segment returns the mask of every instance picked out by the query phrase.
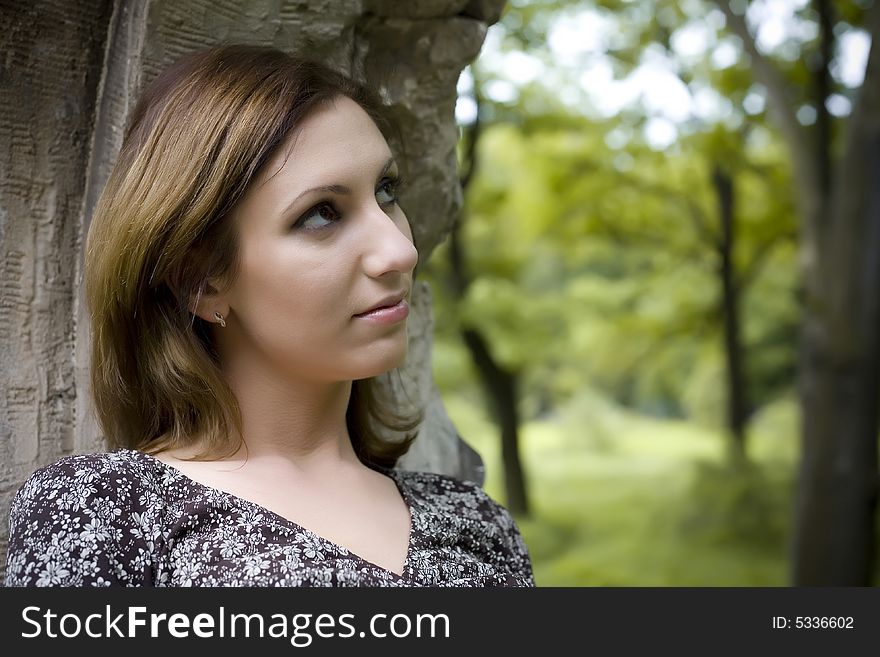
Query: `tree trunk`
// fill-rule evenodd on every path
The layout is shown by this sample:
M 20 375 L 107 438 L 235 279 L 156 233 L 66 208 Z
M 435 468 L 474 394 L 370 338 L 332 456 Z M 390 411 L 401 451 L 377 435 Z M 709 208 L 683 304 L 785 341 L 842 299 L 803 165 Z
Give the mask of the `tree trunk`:
M 512 513 L 524 516 L 529 514 L 525 480 L 520 458 L 518 434 L 519 420 L 517 406 L 517 376 L 501 367 L 495 362 L 482 335 L 471 329 L 463 329 L 462 336 L 480 375 L 484 387 L 492 401 L 494 413 L 501 430 L 502 459 L 505 477 L 506 505 Z
M 739 289 L 737 282 L 733 257 L 735 246 L 734 188 L 732 177 L 718 165 L 713 172 L 713 182 L 717 195 L 721 225 L 721 239 L 719 245 L 721 265 L 722 302 L 727 384 L 727 424 L 731 439 L 730 447 L 734 458 L 743 461 L 746 457 L 745 430 L 747 411 L 745 381 L 743 370 L 743 352 L 741 338 L 739 310 Z
M 501 446 L 507 507 L 512 513 L 524 516 L 529 514 L 527 488 L 519 451 L 519 424 L 517 384 L 518 376 L 499 365 L 493 357 L 488 343 L 481 333 L 472 327 L 463 327 L 460 332 L 473 361 L 501 432 Z M 465 145 L 460 182 L 462 191 L 466 190 L 477 170 L 478 156 L 477 146 L 482 130 L 482 98 L 480 77 L 476 68 L 472 66 L 476 112 L 475 119 L 463 136 Z M 452 226 L 449 237 L 450 286 L 457 299 L 463 299 L 471 282 L 465 263 L 464 249 L 459 232 L 466 213 L 462 208 L 457 222 Z
M 475 366 L 501 432 L 501 444 L 507 507 L 512 513 L 525 516 L 529 514 L 527 489 L 519 452 L 519 419 L 517 399 L 517 375 L 498 364 L 491 354 L 487 340 L 473 327 L 462 327 L 461 335 Z M 456 224 L 450 234 L 450 258 L 452 285 L 458 298 L 463 298 L 471 280 L 465 271 L 464 258 L 459 234 L 460 224 Z
M 818 217 L 807 217 L 816 223 L 814 251 L 818 256 L 814 270 L 807 277 L 805 318 L 803 327 L 799 381 L 803 424 L 803 452 L 800 466 L 793 547 L 792 584 L 862 586 L 872 584 L 875 555 L 875 519 L 878 485 L 878 373 L 880 369 L 880 291 L 880 187 L 880 62 L 880 7 L 874 6 L 868 25 L 873 41 L 864 82 L 849 122 L 844 154 L 832 180 L 831 195 Z
M 768 96 L 792 156 L 798 202 L 802 219 L 802 266 L 805 298 L 798 380 L 802 422 L 802 452 L 796 500 L 791 579 L 793 585 L 869 585 L 873 578 L 878 477 L 877 447 L 880 314 L 880 195 L 876 184 L 880 174 L 880 3 L 867 10 L 865 26 L 872 40 L 864 81 L 846 127 L 847 137 L 840 162 L 832 168 L 829 121 L 825 105 L 830 86 L 828 74 L 833 41 L 832 3 L 827 0 L 814 0 L 820 28 L 820 65 L 814 72 L 818 125 L 811 135 L 798 124 L 786 94 L 786 83 L 771 62 L 760 53 L 742 15 L 736 14 L 727 0 L 715 0 L 752 59 L 752 69 L 768 90 Z
M 878 298 L 877 282 L 880 278 L 880 190 L 867 188 L 862 181 L 840 182 L 838 196 L 852 195 L 850 204 L 858 197 L 864 207 L 835 212 L 837 238 L 824 261 L 826 270 L 844 279 L 810 293 L 813 303 L 805 319 L 801 351 L 800 392 L 803 423 L 803 448 L 798 487 L 792 581 L 794 585 L 821 585 L 867 586 L 872 584 L 875 546 L 874 534 L 877 497 L 877 465 L 878 333 Z M 880 181 L 880 140 L 875 134 L 869 143 L 872 153 L 863 175 Z M 838 245 L 840 241 L 851 242 L 848 248 Z M 852 235 L 839 234 L 851 229 Z

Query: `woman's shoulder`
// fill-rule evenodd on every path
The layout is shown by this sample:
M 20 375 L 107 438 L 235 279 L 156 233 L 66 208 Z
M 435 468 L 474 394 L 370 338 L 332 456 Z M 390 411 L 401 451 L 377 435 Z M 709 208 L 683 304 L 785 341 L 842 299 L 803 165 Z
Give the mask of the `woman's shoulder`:
M 424 470 L 393 469 L 393 474 L 412 488 L 417 489 L 427 494 L 442 495 L 450 494 L 471 493 L 478 490 L 482 491 L 481 486 L 475 482 L 447 474 Z
M 36 521 L 41 524 L 68 523 L 71 518 L 98 518 L 103 522 L 119 526 L 150 521 L 149 517 L 161 511 L 162 501 L 156 483 L 157 471 L 146 456 L 133 450 L 122 449 L 116 451 L 68 455 L 38 469 L 25 480 L 13 498 L 10 509 L 10 525 L 25 525 Z
M 444 532 L 453 532 L 460 535 L 460 539 L 484 550 L 486 557 L 500 564 L 527 586 L 534 586 L 534 580 L 529 552 L 517 523 L 507 508 L 492 497 L 476 482 L 445 474 L 424 471 L 394 470 L 395 476 L 419 506 L 420 515 L 425 512 L 437 526 L 433 531 Z
M 54 501 L 60 496 L 73 499 L 82 496 L 84 492 L 94 488 L 99 488 L 118 497 L 122 497 L 136 489 L 148 485 L 154 474 L 146 461 L 136 451 L 123 449 L 112 452 L 99 452 L 68 455 L 38 469 L 26 479 L 20 488 L 16 497 L 19 502 L 23 499 Z
M 137 452 L 122 450 L 114 452 L 68 455 L 35 471 L 17 491 L 9 511 L 10 534 L 7 555 L 6 586 L 108 585 L 112 583 L 142 583 L 147 575 L 147 561 L 162 538 L 158 518 L 162 511 L 162 500 L 156 493 L 149 461 Z
M 464 520 L 479 521 L 500 529 L 502 533 L 520 541 L 518 526 L 507 508 L 487 493 L 479 483 L 446 474 L 426 471 L 404 470 L 395 470 L 396 477 L 420 504 L 422 508 L 430 511 L 437 515 L 450 515 Z

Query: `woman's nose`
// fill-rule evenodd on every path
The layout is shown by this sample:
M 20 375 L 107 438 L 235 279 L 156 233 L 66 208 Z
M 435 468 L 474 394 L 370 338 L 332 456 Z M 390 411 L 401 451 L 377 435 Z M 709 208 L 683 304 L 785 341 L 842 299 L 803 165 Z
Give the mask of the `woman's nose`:
M 370 276 L 377 277 L 389 272 L 409 274 L 413 271 L 418 261 L 418 252 L 413 242 L 411 230 L 407 219 L 402 210 L 397 207 L 391 215 L 378 206 L 368 211 L 368 220 L 364 222 L 365 232 L 363 239 L 365 269 Z

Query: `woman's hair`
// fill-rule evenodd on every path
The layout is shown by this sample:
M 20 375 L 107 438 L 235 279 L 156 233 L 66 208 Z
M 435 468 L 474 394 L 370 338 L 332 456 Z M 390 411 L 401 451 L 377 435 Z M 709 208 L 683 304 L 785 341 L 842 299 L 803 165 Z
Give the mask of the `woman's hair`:
M 207 322 L 190 312 L 191 302 L 202 294 L 209 278 L 226 285 L 235 280 L 240 265 L 238 240 L 231 211 L 280 145 L 313 109 L 343 95 L 360 104 L 387 138 L 395 126 L 386 118 L 381 101 L 368 87 L 317 62 L 265 47 L 232 45 L 189 54 L 162 72 L 144 91 L 132 113 L 119 156 L 91 220 L 85 257 L 85 289 L 92 327 L 91 380 L 96 416 L 109 448 L 124 447 L 150 452 L 191 445 L 197 435 L 203 443 L 200 458 L 232 453 L 239 447 L 227 438 L 242 435 L 241 412 L 233 392 L 221 373 L 219 356 Z M 354 449 L 364 463 L 390 468 L 410 447 L 422 414 L 407 418 L 399 415 L 376 378 L 354 380 L 346 420 Z M 406 434 L 400 442 L 382 438 L 381 427 Z

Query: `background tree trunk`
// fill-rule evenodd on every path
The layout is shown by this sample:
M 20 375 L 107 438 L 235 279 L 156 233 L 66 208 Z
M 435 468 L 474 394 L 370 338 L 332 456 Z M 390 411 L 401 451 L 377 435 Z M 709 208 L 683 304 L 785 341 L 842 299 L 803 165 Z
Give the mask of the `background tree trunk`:
M 493 413 L 500 428 L 502 458 L 506 496 L 506 505 L 511 512 L 521 516 L 529 515 L 529 507 L 527 499 L 525 479 L 519 452 L 519 421 L 517 391 L 517 375 L 506 370 L 495 362 L 491 355 L 488 344 L 479 332 L 471 329 L 463 329 L 462 337 L 470 353 L 484 387 L 491 402 Z
M 520 424 L 517 388 L 518 374 L 507 369 L 493 357 L 490 344 L 480 331 L 471 326 L 463 326 L 460 330 L 461 337 L 470 355 L 500 431 L 506 505 L 511 512 L 521 516 L 529 515 L 529 506 L 526 482 L 519 451 L 519 428 Z M 481 119 L 482 95 L 479 77 L 472 67 L 474 82 L 473 94 L 476 110 L 473 122 L 464 132 L 463 139 L 465 150 L 462 160 L 461 190 L 465 192 L 478 168 L 478 145 L 482 126 Z M 466 258 L 461 237 L 461 230 L 468 212 L 463 208 L 449 235 L 449 254 L 451 278 L 449 286 L 456 299 L 460 300 L 464 298 L 471 283 L 471 278 L 466 265 Z
M 720 167 L 716 165 L 712 177 L 717 197 L 721 229 L 719 246 L 724 346 L 727 381 L 727 425 L 731 438 L 731 449 L 735 459 L 744 460 L 746 456 L 745 429 L 747 414 L 746 388 L 743 367 L 743 355 L 739 307 L 740 290 L 735 269 L 734 255 L 736 246 L 734 185 L 732 177 Z
M 830 194 L 823 204 L 828 213 L 818 218 L 816 274 L 809 276 L 801 358 L 800 389 L 803 412 L 803 455 L 800 470 L 793 552 L 792 580 L 795 585 L 832 585 L 867 586 L 873 583 L 875 563 L 875 535 L 878 481 L 878 374 L 880 370 L 880 206 L 880 47 L 880 7 L 875 5 L 869 25 L 873 40 L 863 87 L 848 124 L 844 153 L 830 181 Z
M 802 266 L 805 297 L 798 380 L 802 423 L 802 451 L 796 500 L 791 579 L 793 585 L 831 585 L 868 586 L 873 581 L 878 479 L 878 373 L 880 369 L 880 296 L 876 285 L 880 279 L 880 201 L 876 183 L 880 165 L 880 3 L 868 10 L 865 27 L 872 39 L 865 78 L 845 128 L 846 136 L 840 160 L 832 160 L 830 122 L 825 104 L 829 90 L 829 67 L 833 50 L 832 5 L 828 0 L 814 0 L 814 7 L 820 19 L 820 62 L 814 72 L 816 130 L 809 131 L 800 125 L 786 95 L 786 82 L 774 65 L 761 54 L 741 15 L 736 14 L 727 0 L 716 0 L 733 32 L 742 39 L 757 77 L 765 86 L 779 126 L 792 154 L 802 226 Z
M 511 512 L 521 516 L 529 515 L 529 508 L 526 482 L 519 451 L 519 430 L 520 422 L 518 410 L 517 374 L 506 369 L 494 359 L 488 342 L 478 330 L 465 326 L 460 331 L 462 339 L 470 355 L 490 405 L 490 409 L 500 429 L 502 461 L 504 470 L 504 483 L 506 494 L 506 505 Z M 459 299 L 463 297 L 469 285 L 469 279 L 465 271 L 460 235 L 460 224 L 455 224 L 450 236 L 450 255 L 453 286 Z

